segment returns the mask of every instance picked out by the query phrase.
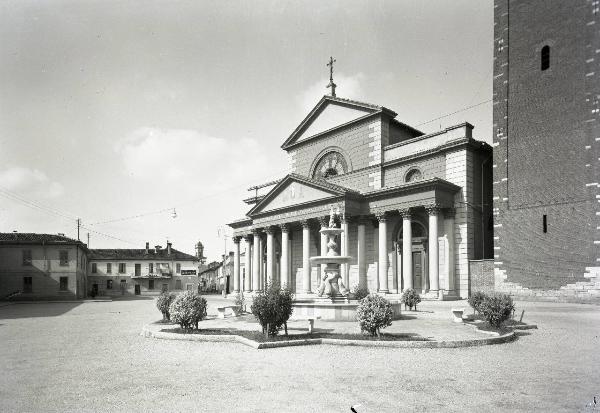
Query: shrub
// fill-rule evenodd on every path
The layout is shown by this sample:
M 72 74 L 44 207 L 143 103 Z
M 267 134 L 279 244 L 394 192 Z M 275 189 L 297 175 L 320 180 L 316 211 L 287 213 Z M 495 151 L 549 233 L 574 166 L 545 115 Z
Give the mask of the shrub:
M 499 328 L 502 326 L 503 322 L 509 319 L 511 314 L 514 310 L 514 306 L 511 296 L 504 294 L 493 294 L 491 295 L 486 295 L 480 306 L 480 311 L 486 320 L 492 327 Z
M 401 302 L 405 304 L 405 308 L 407 305 L 411 310 L 414 306 L 415 311 L 418 303 L 422 302 L 421 301 L 420 295 L 412 288 L 408 288 L 402 293 Z
M 369 290 L 365 287 L 361 287 L 358 285 L 354 285 L 351 290 L 350 292 L 354 295 L 354 299 L 359 300 L 359 301 L 369 295 Z
M 371 294 L 361 300 L 357 309 L 357 319 L 361 327 L 361 331 L 370 333 L 373 336 L 380 336 L 380 329 L 392 325 L 393 311 L 391 303 L 381 296 Z
M 169 306 L 175 298 L 175 294 L 167 292 L 163 292 L 157 297 L 156 302 L 156 306 L 163 316 L 163 320 L 170 320 Z
M 262 326 L 263 333 L 272 336 L 277 335 L 281 328 L 285 326 L 285 333 L 287 336 L 287 322 L 293 311 L 292 302 L 293 304 L 293 293 L 287 288 L 281 288 L 278 284 L 274 283 L 268 285 L 265 291 L 258 292 L 253 298 L 253 302 L 251 306 L 251 311 Z
M 182 329 L 191 330 L 193 327 L 198 328 L 198 323 L 206 316 L 207 302 L 202 296 L 192 291 L 187 291 L 177 295 L 170 305 L 169 310 L 171 318 L 174 322 L 179 323 Z
M 469 305 L 473 308 L 475 312 L 480 313 L 481 313 L 481 305 L 486 297 L 487 296 L 484 292 L 480 291 L 479 291 L 472 293 L 468 300 Z

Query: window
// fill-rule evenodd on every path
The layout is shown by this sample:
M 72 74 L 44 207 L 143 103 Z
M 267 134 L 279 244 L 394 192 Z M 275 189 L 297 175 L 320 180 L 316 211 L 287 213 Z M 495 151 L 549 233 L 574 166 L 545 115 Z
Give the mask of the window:
M 96 263 L 92 263 L 91 266 L 91 272 L 94 274 L 98 273 L 97 272 L 97 265 Z
M 547 215 L 544 214 L 543 217 L 543 232 L 546 233 L 547 233 Z
M 106 266 L 106 272 L 107 274 L 111 274 L 112 272 L 112 263 L 107 263 Z
M 154 265 L 153 263 L 149 263 L 149 272 L 150 274 L 154 273 Z
M 112 289 L 113 287 L 113 280 L 107 280 L 106 285 L 106 289 Z
M 167 292 L 168 290 L 168 284 L 162 284 L 162 292 Z
M 123 274 L 126 273 L 126 263 L 119 263 L 119 273 Z
M 405 182 L 412 182 L 417 181 L 422 179 L 422 174 L 420 170 L 416 169 L 412 169 L 407 173 L 405 178 Z
M 547 45 L 541 49 L 541 70 L 544 71 L 548 69 L 550 65 L 550 47 Z
M 32 264 L 32 255 L 31 250 L 23 250 L 22 253 L 22 265 L 25 266 L 31 266 Z
M 176 280 L 176 282 L 175 289 L 177 290 L 181 290 L 182 288 L 182 284 L 181 280 Z
M 32 293 L 32 277 L 23 277 L 23 292 L 26 293 Z
M 326 179 L 330 177 L 341 175 L 345 174 L 348 170 L 348 166 L 344 157 L 341 153 L 335 151 L 331 151 L 322 156 L 319 160 L 316 165 L 313 173 L 313 177 L 317 179 Z
M 149 290 L 154 290 L 154 280 L 149 280 Z
M 60 250 L 62 251 L 59 251 L 59 256 L 60 266 L 68 266 L 69 260 L 68 255 L 68 251 L 64 250 Z
M 135 275 L 136 277 L 140 277 L 141 275 L 141 264 L 137 263 L 135 265 Z
M 179 274 L 181 273 L 181 265 L 182 264 L 178 263 L 176 265 L 176 273 Z
M 60 277 L 60 291 L 68 291 L 68 277 Z

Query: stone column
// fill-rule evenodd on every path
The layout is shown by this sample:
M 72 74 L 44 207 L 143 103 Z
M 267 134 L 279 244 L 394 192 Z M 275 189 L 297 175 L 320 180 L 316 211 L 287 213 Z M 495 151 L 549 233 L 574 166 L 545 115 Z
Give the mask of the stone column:
M 387 239 L 387 225 L 385 212 L 378 212 L 376 216 L 379 222 L 378 238 L 379 242 L 378 267 L 379 285 L 378 293 L 389 293 L 388 282 L 388 262 Z
M 280 270 L 281 277 L 280 284 L 282 287 L 289 286 L 290 281 L 289 272 L 289 226 L 285 224 L 281 224 L 281 247 Z
M 437 293 L 439 290 L 439 255 L 438 232 L 438 224 L 439 206 L 433 205 L 426 208 L 429 215 L 429 269 L 430 291 Z
M 234 245 L 234 266 L 233 271 L 234 269 L 233 280 L 233 290 L 236 294 L 240 292 L 240 245 L 241 237 L 237 236 L 233 237 Z
M 411 218 L 410 209 L 399 210 L 403 220 L 402 245 L 402 277 L 405 289 L 413 288 L 412 261 L 412 237 Z
M 266 262 L 267 260 L 266 271 L 267 283 L 272 283 L 276 281 L 275 276 L 275 262 L 274 239 L 274 227 L 267 227 L 265 230 L 267 237 L 266 243 L 267 253 Z
M 366 226 L 364 218 L 360 217 L 357 228 L 357 262 L 359 277 L 359 288 L 367 288 L 367 278 L 366 255 Z
M 349 217 L 344 213 L 341 219 L 341 227 L 343 231 L 341 238 L 341 242 L 340 255 L 347 256 L 349 253 Z M 344 285 L 349 289 L 352 287 L 349 284 L 349 263 L 347 264 L 342 264 L 341 269 L 341 274 Z
M 444 211 L 444 216 L 447 221 L 448 231 L 448 252 L 446 285 L 443 287 L 449 292 L 455 290 L 455 253 L 458 249 L 455 244 L 455 209 L 449 209 Z
M 244 236 L 246 250 L 245 255 L 245 275 L 244 292 L 251 292 L 251 278 L 252 280 L 251 274 L 253 273 L 251 265 L 252 265 L 251 254 L 252 254 L 251 247 L 252 236 L 253 235 L 249 234 Z
M 302 261 L 303 265 L 303 292 L 308 294 L 312 292 L 311 287 L 311 277 L 310 254 L 310 231 L 309 222 L 306 220 L 302 221 L 303 245 Z
M 252 290 L 256 292 L 261 290 L 260 277 L 260 266 L 261 260 L 260 255 L 260 230 L 253 230 L 253 248 L 252 271 Z
M 323 256 L 327 255 L 327 237 L 324 233 L 320 233 L 320 255 Z M 328 228 L 328 218 L 320 217 L 322 218 L 318 218 L 319 224 L 320 222 L 320 227 L 321 229 L 326 228 Z M 319 277 L 322 277 L 325 273 L 325 269 L 327 265 L 328 264 L 321 264 L 320 267 L 320 272 Z

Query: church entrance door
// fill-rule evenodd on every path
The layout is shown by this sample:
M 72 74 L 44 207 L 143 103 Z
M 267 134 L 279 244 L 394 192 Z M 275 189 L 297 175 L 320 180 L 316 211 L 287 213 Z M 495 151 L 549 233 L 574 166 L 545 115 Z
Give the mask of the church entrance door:
M 418 251 L 416 252 L 412 252 L 413 276 L 413 288 L 417 291 L 422 291 L 423 287 L 422 279 L 423 279 L 422 251 Z

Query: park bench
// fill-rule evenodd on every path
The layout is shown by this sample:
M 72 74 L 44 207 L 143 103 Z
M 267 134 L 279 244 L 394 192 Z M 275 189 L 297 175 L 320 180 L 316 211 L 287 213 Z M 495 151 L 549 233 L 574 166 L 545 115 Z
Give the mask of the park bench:
M 451 310 L 453 314 L 454 318 L 453 319 L 454 322 L 461 323 L 463 322 L 463 318 L 464 308 L 452 308 Z
M 319 316 L 301 316 L 299 317 L 294 317 L 292 321 L 307 321 L 308 323 L 308 334 L 312 334 L 314 327 L 314 320 L 322 318 Z
M 240 313 L 240 309 L 239 306 L 231 305 L 232 306 L 227 306 L 217 307 L 218 314 L 219 318 L 225 318 L 225 314 L 227 309 L 231 309 L 233 315 L 237 317 Z

